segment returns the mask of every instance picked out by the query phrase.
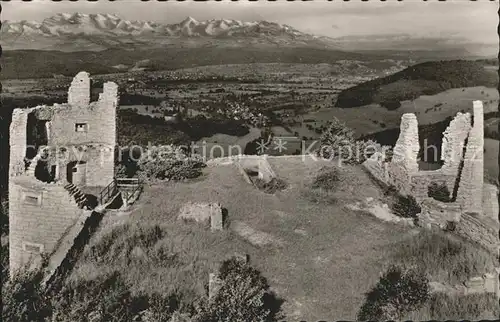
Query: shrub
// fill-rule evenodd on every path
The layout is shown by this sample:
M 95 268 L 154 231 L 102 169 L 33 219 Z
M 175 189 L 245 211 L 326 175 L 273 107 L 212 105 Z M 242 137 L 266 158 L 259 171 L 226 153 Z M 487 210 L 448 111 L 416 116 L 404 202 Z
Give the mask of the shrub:
M 423 270 L 434 280 L 442 281 L 452 285 L 462 283 L 475 276 L 480 276 L 494 270 L 496 259 L 489 252 L 478 245 L 469 242 L 456 237 L 452 234 L 448 234 L 440 231 L 429 231 L 425 230 L 400 243 L 395 244 L 395 250 L 392 259 L 397 262 L 412 265 L 416 265 Z
M 284 180 L 277 178 L 273 178 L 268 182 L 266 182 L 258 178 L 253 181 L 258 189 L 263 191 L 266 193 L 273 194 L 277 191 L 285 190 L 288 185 Z
M 222 322 L 220 321 L 243 322 L 276 321 L 280 318 L 280 309 L 283 301 L 277 298 L 269 289 L 269 285 L 266 279 L 262 276 L 260 272 L 248 265 L 234 258 L 224 261 L 219 271 L 219 277 L 222 281 L 222 285 L 213 299 L 205 305 L 201 307 L 194 320 L 197 322 Z
M 358 314 L 358 320 L 364 321 L 369 320 L 401 320 L 405 315 L 422 307 L 429 297 L 429 287 L 427 277 L 422 273 L 412 269 L 406 269 L 396 266 L 391 266 L 387 271 L 380 279 L 376 286 L 372 290 L 366 294 L 366 299 Z
M 7 321 L 42 321 L 51 316 L 51 311 L 50 302 L 43 292 L 41 285 L 43 274 L 42 270 L 31 271 L 25 268 L 2 285 L 2 320 Z
M 460 295 L 450 295 L 442 293 L 437 293 L 432 295 L 427 304 L 429 315 L 430 316 L 422 318 L 426 320 L 430 319 L 437 320 L 475 320 L 492 318 L 500 316 L 500 311 L 498 303 L 498 300 L 495 295 L 491 293 Z M 492 315 L 491 317 L 485 316 L 483 315 L 488 313 Z
M 431 197 L 436 200 L 443 202 L 451 202 L 450 193 L 445 183 L 437 184 L 439 183 L 433 182 L 429 185 L 428 190 L 428 196 Z
M 416 218 L 419 213 L 421 212 L 421 208 L 413 196 L 402 196 L 398 195 L 396 200 L 391 206 L 391 210 L 397 215 L 404 218 Z
M 324 167 L 320 169 L 320 170 L 318 175 L 313 179 L 312 188 L 317 189 L 323 189 L 329 191 L 335 190 L 338 186 L 340 179 L 340 174 L 338 169 L 334 167 Z
M 137 297 L 132 296 L 128 288 L 122 280 L 118 272 L 114 272 L 89 281 L 81 281 L 77 283 L 65 285 L 61 291 L 53 299 L 54 315 L 52 321 L 84 321 L 88 319 L 94 321 L 133 321 L 135 316 L 147 308 L 147 301 Z
M 195 178 L 202 174 L 202 168 L 206 166 L 204 162 L 199 158 L 186 156 L 180 148 L 170 145 L 171 146 L 154 147 L 150 148 L 141 158 L 137 163 L 139 179 L 148 180 L 153 180 L 157 179 L 162 180 L 181 180 Z

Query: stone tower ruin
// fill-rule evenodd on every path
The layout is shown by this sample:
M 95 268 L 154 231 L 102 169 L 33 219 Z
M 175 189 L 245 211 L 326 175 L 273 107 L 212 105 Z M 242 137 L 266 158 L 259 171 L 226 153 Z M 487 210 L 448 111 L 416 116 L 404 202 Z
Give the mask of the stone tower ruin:
M 376 153 L 364 163 L 365 168 L 376 178 L 380 181 L 395 186 L 402 194 L 413 195 L 419 202 L 428 199 L 428 186 L 433 182 L 446 185 L 450 193 L 450 198 L 455 200 L 455 206 L 459 208 L 460 212 L 482 214 L 484 164 L 483 160 L 484 138 L 484 118 L 482 101 L 473 101 L 473 117 L 468 113 L 458 113 L 444 132 L 441 148 L 442 154 L 442 165 L 440 169 L 429 171 L 419 170 L 417 157 L 420 149 L 419 143 L 417 118 L 413 113 L 404 114 L 401 121 L 400 134 L 394 149 L 394 155 L 391 161 L 386 161 L 380 153 Z
M 419 151 L 418 126 L 416 117 L 412 114 L 403 115 L 401 123 L 401 133 L 394 149 L 394 157 L 389 162 L 382 153 L 376 153 L 362 165 L 379 181 L 389 186 L 393 186 L 403 195 L 412 195 L 421 207 L 421 213 L 417 215 L 420 225 L 428 227 L 437 226 L 444 229 L 455 231 L 460 235 L 474 241 L 495 252 L 498 252 L 498 230 L 489 218 L 493 212 L 493 198 L 484 192 L 487 187 L 484 183 L 484 116 L 482 101 L 473 101 L 473 116 L 469 113 L 458 113 L 443 133 L 441 149 L 441 166 L 438 170 L 425 171 L 418 168 L 417 158 Z M 447 187 L 449 196 L 445 198 L 441 196 L 438 200 L 431 196 L 430 186 Z M 494 218 L 494 222 L 498 223 L 498 219 Z
M 66 251 L 68 246 L 79 232 L 78 225 L 92 212 L 96 205 L 96 199 L 94 193 L 114 180 L 114 165 L 116 138 L 116 112 L 118 104 L 118 86 L 112 82 L 105 83 L 98 100 L 90 103 L 91 81 L 88 73 L 80 72 L 74 78 L 69 89 L 67 103 L 33 107 L 14 110 L 10 127 L 9 202 L 9 239 L 10 269 L 11 273 L 26 265 L 34 266 L 39 265 L 43 256 L 52 261 Z

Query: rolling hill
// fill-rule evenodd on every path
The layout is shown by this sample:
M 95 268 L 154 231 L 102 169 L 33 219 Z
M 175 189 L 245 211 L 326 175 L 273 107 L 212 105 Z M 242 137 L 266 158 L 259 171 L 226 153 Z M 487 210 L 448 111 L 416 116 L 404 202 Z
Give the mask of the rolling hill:
M 184 47 L 148 49 L 133 48 L 129 50 L 121 49 L 109 49 L 98 52 L 92 51 L 69 52 L 32 50 L 22 50 L 4 51 L 2 57 L 2 71 L 0 79 L 48 78 L 57 75 L 73 76 L 83 69 L 93 75 L 123 72 L 122 65 L 131 66 L 138 64 L 146 70 L 171 70 L 199 66 L 233 64 L 264 63 L 298 63 L 307 64 L 334 63 L 340 60 L 380 61 L 388 58 L 372 54 L 361 54 L 325 49 L 305 47 L 286 47 L 264 48 L 251 47 L 247 48 L 226 48 L 216 45 L 208 47 L 182 48 Z
M 492 62 L 482 61 L 449 60 L 451 61 L 444 61 L 426 62 L 414 65 L 394 74 L 384 77 L 375 79 L 344 90 L 340 93 L 336 102 L 336 106 L 342 108 L 349 108 L 376 103 L 391 109 L 399 108 L 401 101 L 414 99 L 422 95 L 433 95 L 444 91 L 451 88 L 481 86 L 492 87 L 496 88 L 498 83 L 498 76 L 495 70 L 488 68 Z

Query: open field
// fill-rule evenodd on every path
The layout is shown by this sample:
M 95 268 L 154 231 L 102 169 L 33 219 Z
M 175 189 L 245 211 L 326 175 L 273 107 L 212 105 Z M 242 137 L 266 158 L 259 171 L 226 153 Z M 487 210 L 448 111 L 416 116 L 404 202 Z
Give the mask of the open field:
M 377 198 L 381 193 L 360 168 L 345 168 L 351 176 L 349 185 L 344 185 L 338 194 L 339 204 L 328 205 L 309 202 L 304 196 L 304 190 L 321 164 L 310 161 L 306 167 L 300 158 L 287 160 L 270 161 L 276 173 L 290 185 L 287 189 L 274 195 L 269 195 L 255 189 L 240 176 L 235 168 L 228 166 L 209 168 L 205 177 L 190 183 L 167 183 L 146 188 L 141 200 L 130 213 L 114 217 L 109 215 L 103 228 L 93 239 L 73 273 L 72 278 L 93 278 L 93 274 L 114 269 L 122 271 L 136 292 L 167 292 L 177 290 L 187 295 L 203 294 L 211 266 L 235 252 L 249 254 L 252 262 L 269 280 L 274 290 L 287 300 L 285 309 L 288 316 L 311 320 L 327 317 L 353 319 L 363 300 L 363 292 L 368 290 L 376 281 L 387 257 L 386 249 L 410 233 L 408 229 L 377 221 L 375 217 L 346 210 L 343 205 L 370 196 Z M 219 202 L 228 210 L 229 230 L 212 234 L 208 228 L 197 224 L 179 222 L 176 218 L 179 208 L 186 202 Z M 141 227 L 148 229 L 157 224 L 165 234 L 146 248 L 139 243 L 132 243 L 126 240 L 131 233 L 118 234 L 107 250 L 101 256 L 100 260 L 91 255 L 92 245 L 99 245 L 112 229 L 124 224 L 130 225 L 134 231 Z M 233 230 L 234 227 L 244 227 L 248 225 L 256 231 L 269 234 L 275 242 L 264 246 L 254 246 Z M 169 254 L 175 260 L 156 261 L 156 254 Z M 119 247 L 124 243 L 141 248 L 133 252 Z M 140 258 L 134 257 L 134 253 L 141 254 Z
M 112 212 L 106 215 L 100 229 L 89 243 L 71 275 L 70 280 L 92 279 L 108 271 L 120 270 L 135 293 L 179 293 L 186 302 L 205 295 L 208 275 L 218 262 L 234 254 L 249 254 L 251 263 L 268 279 L 273 290 L 286 301 L 283 308 L 289 319 L 315 320 L 328 318 L 353 320 L 364 299 L 364 293 L 371 289 L 387 266 L 394 263 L 413 263 L 425 270 L 431 279 L 451 284 L 490 271 L 494 264 L 492 257 L 483 251 L 443 233 L 428 234 L 418 229 L 381 221 L 369 214 L 346 209 L 346 205 L 371 197 L 382 201 L 383 193 L 359 166 L 342 167 L 339 188 L 327 199 L 311 199 L 311 182 L 322 166 L 333 164 L 301 157 L 277 158 L 269 157 L 269 161 L 277 175 L 289 185 L 286 189 L 271 195 L 258 190 L 246 182 L 233 165 L 209 166 L 202 177 L 189 182 L 158 184 L 146 187 L 141 199 L 127 212 Z M 180 221 L 177 217 L 180 207 L 189 202 L 219 202 L 228 212 L 225 231 L 211 232 L 206 224 Z M 452 275 L 447 273 L 447 265 L 456 265 Z M 422 316 L 436 316 L 436 311 L 429 313 L 421 312 Z M 442 262 L 435 254 L 447 253 Z M 484 310 L 492 310 L 490 305 L 478 314 L 484 318 Z

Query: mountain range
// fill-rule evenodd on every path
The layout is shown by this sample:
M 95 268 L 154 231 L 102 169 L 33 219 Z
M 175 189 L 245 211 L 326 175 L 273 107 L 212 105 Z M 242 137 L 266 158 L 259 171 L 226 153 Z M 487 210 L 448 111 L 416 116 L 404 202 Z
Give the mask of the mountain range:
M 199 22 L 190 16 L 177 24 L 165 24 L 148 21 L 129 21 L 112 14 L 101 14 L 61 13 L 45 19 L 41 22 L 27 21 L 20 21 L 16 22 L 2 21 L 1 35 L 4 49 L 50 49 L 66 51 L 83 50 L 96 50 L 121 47 L 153 47 L 173 45 L 188 46 L 209 46 L 216 42 L 218 46 L 223 45 L 236 47 L 249 46 L 281 46 L 329 48 L 335 48 L 333 39 L 304 33 L 287 25 L 264 21 L 245 22 L 229 19 L 213 19 Z

